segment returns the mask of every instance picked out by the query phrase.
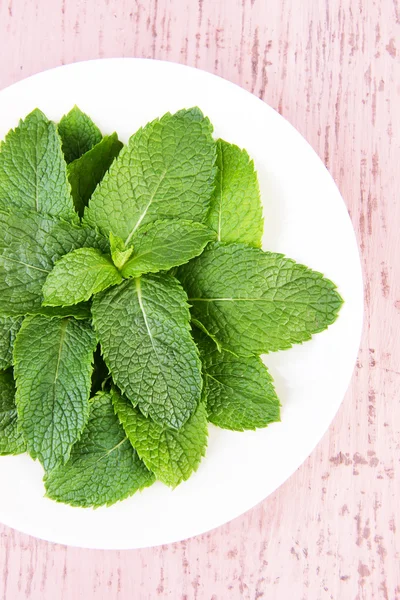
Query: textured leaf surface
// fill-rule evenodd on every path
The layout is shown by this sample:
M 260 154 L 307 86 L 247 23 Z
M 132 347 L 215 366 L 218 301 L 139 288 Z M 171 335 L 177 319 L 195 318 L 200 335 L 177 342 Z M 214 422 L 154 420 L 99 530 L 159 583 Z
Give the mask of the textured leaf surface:
M 17 128 L 9 132 L 0 147 L 0 208 L 9 209 L 10 205 L 20 208 L 28 209 L 41 213 L 62 217 L 69 220 L 77 220 L 72 201 L 67 175 L 66 165 L 61 148 L 61 144 L 55 124 L 48 120 L 42 112 L 36 109 L 21 122 Z
M 132 245 L 127 247 L 125 245 L 124 241 L 119 237 L 110 232 L 110 243 L 111 255 L 113 262 L 118 269 L 121 269 L 130 257 L 132 254 L 134 249 Z
M 89 300 L 91 296 L 111 286 L 122 282 L 122 277 L 109 257 L 103 254 L 99 250 L 92 248 L 79 248 L 65 255 L 57 261 L 53 269 L 48 275 L 43 288 L 44 304 L 49 306 L 70 305 Z
M 205 403 L 201 402 L 194 413 L 181 429 L 177 431 L 160 426 L 142 415 L 138 409 L 133 407 L 130 401 L 122 397 L 118 394 L 114 394 L 113 401 L 115 410 L 127 436 L 148 468 L 155 474 L 156 478 L 169 486 L 174 487 L 186 480 L 196 471 L 206 451 L 208 431 Z
M 91 405 L 89 421 L 80 439 L 73 448 L 69 462 L 65 465 L 56 469 L 45 477 L 45 485 L 48 497 L 74 506 L 87 507 L 94 506 L 109 505 L 129 497 L 137 491 L 151 485 L 155 478 L 140 459 L 127 438 L 113 410 L 111 394 L 107 393 L 100 393 L 93 398 Z
M 166 274 L 158 274 L 127 281 L 120 285 L 100 293 L 93 300 L 92 310 L 94 323 L 101 345 L 104 358 L 115 382 L 134 405 L 138 405 L 143 414 L 150 417 L 157 423 L 175 428 L 181 427 L 194 411 L 201 397 L 202 379 L 197 348 L 191 336 L 189 325 L 190 318 L 186 295 L 176 279 Z
M 118 139 L 117 134 L 115 133 L 109 136 L 106 136 L 95 146 L 79 158 L 68 165 L 68 176 L 71 187 L 71 191 L 76 210 L 82 217 L 85 208 L 96 187 L 101 181 L 111 165 L 113 161 L 118 155 L 123 145 Z
M 111 231 L 123 239 L 128 246 L 132 237 L 139 227 L 157 219 L 179 218 L 200 222 L 205 220 L 210 204 L 210 199 L 214 189 L 216 150 L 215 142 L 212 137 L 212 126 L 198 108 L 180 111 L 174 115 L 167 114 L 143 127 L 133 136 L 112 165 L 108 173 L 95 191 L 85 212 L 85 218 L 89 224 L 98 226 L 106 236 Z
M 4 370 L 13 365 L 13 348 L 16 335 L 22 323 L 22 318 L 16 317 L 0 316 L 0 370 Z
M 79 438 L 88 419 L 93 353 L 96 346 L 95 335 L 88 322 L 39 316 L 25 318 L 17 337 L 14 349 L 14 369 L 17 385 L 16 401 L 21 429 L 26 441 L 29 454 L 34 458 L 38 458 L 47 472 L 68 459 L 72 446 Z
M 336 320 L 342 301 L 333 283 L 318 273 L 281 255 L 266 252 L 240 244 L 225 244 L 215 243 L 207 248 L 202 255 L 179 269 L 178 276 L 187 292 L 193 315 L 223 346 L 237 353 L 244 352 L 258 354 L 290 348 L 294 344 L 311 339 L 312 334 L 322 331 Z
M 26 446 L 22 435 L 17 428 L 17 411 L 15 403 L 15 386 L 12 371 L 9 370 L 4 372 L 0 372 L 0 455 L 15 454 L 19 454 L 26 451 Z
M 59 313 L 59 309 L 43 309 L 42 304 L 43 299 L 42 288 L 47 277 L 53 268 L 55 262 L 64 255 L 79 247 L 96 247 L 103 251 L 108 252 L 108 244 L 107 240 L 91 229 L 60 221 L 55 218 L 27 211 L 16 211 L 9 213 L 0 211 L 0 226 L 2 233 L 0 237 L 0 313 L 11 315 L 21 315 L 38 312 Z M 76 307 L 72 312 L 76 313 Z M 66 310 L 71 313 L 71 309 Z
M 62 148 L 66 162 L 69 163 L 79 158 L 102 140 L 102 135 L 98 127 L 93 122 L 89 116 L 81 111 L 77 106 L 74 106 L 68 114 L 64 115 L 58 125 L 58 132 L 61 138 L 62 144 Z
M 186 263 L 192 258 L 199 255 L 208 243 L 215 238 L 215 233 L 203 225 L 195 222 L 177 219 L 175 220 L 159 220 L 140 228 L 132 238 L 131 242 L 134 248 L 133 256 L 126 263 L 121 270 L 124 277 L 137 277 L 145 273 L 153 273 Z
M 209 420 L 214 424 L 220 427 L 237 431 L 250 430 L 265 427 L 270 423 L 280 420 L 280 403 L 274 388 L 272 378 L 267 369 L 260 358 L 255 356 L 239 357 L 229 352 L 218 350 L 214 342 L 203 333 L 198 331 L 194 331 L 194 337 L 198 345 L 202 362 L 204 382 L 204 394 L 207 400 L 207 411 Z
M 239 148 L 220 139 L 217 143 L 217 170 L 216 188 L 211 203 L 211 208 L 208 218 L 208 225 L 216 231 L 218 241 L 227 242 L 239 242 L 248 244 L 260 248 L 263 231 L 263 220 L 258 181 L 253 162 L 246 151 Z

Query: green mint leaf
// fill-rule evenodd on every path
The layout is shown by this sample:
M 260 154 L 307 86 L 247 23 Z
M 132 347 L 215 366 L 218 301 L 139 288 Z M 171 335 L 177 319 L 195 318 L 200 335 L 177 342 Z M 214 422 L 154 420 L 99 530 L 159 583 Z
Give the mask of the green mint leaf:
M 13 348 L 16 335 L 21 325 L 22 321 L 21 317 L 0 316 L 0 370 L 4 370 L 13 365 Z
M 220 427 L 237 431 L 251 430 L 264 427 L 273 422 L 280 420 L 280 404 L 273 385 L 273 380 L 262 360 L 257 356 L 238 357 L 229 352 L 219 351 L 212 340 L 199 331 L 193 331 L 194 338 L 199 348 L 202 361 L 204 382 L 204 391 L 207 401 L 208 420 Z
M 55 263 L 53 270 L 49 273 L 43 287 L 44 305 L 49 306 L 59 306 L 75 304 L 89 300 L 91 296 L 111 286 L 122 282 L 122 277 L 108 256 L 93 248 L 79 248 L 65 255 Z
M 152 485 L 155 479 L 142 462 L 128 440 L 113 410 L 112 401 L 112 394 L 101 392 L 95 396 L 91 403 L 89 420 L 80 440 L 73 447 L 70 458 L 67 464 L 54 470 L 45 476 L 45 486 L 48 497 L 57 501 L 80 507 L 98 507 L 102 505 L 109 506 L 132 495 L 137 491 Z
M 220 343 L 216 337 L 199 321 L 196 319 L 192 317 L 191 322 L 194 327 L 202 332 L 212 340 L 216 347 L 219 352 L 223 351 L 222 350 L 222 347 Z
M 68 460 L 72 446 L 79 438 L 88 419 L 93 353 L 96 346 L 95 335 L 88 322 L 39 316 L 25 318 L 17 336 L 14 348 L 14 369 L 17 385 L 16 401 L 20 426 L 27 444 L 28 453 L 34 458 L 38 458 L 47 472 Z
M 115 410 L 128 438 L 149 470 L 153 472 L 157 479 L 169 486 L 174 487 L 186 480 L 196 471 L 206 451 L 208 431 L 205 403 L 201 402 L 194 413 L 179 431 L 160 426 L 142 415 L 138 409 L 133 407 L 131 402 L 114 392 L 113 401 Z
M 35 313 L 58 314 L 67 312 L 78 316 L 82 311 L 81 307 L 70 308 L 66 310 L 43 309 L 42 304 L 43 299 L 42 289 L 47 277 L 52 270 L 55 262 L 64 255 L 79 247 L 96 247 L 104 252 L 108 252 L 108 241 L 95 231 L 89 228 L 82 227 L 61 221 L 53 217 L 42 215 L 28 211 L 15 211 L 11 214 L 0 210 L 0 226 L 2 233 L 0 240 L 0 314 L 15 316 Z M 84 317 L 88 310 L 84 309 Z
M 15 386 L 12 371 L 10 370 L 4 372 L 0 372 L 0 455 L 17 454 L 25 452 L 26 446 L 22 434 L 17 427 L 17 411 L 15 403 Z
M 179 269 L 178 276 L 187 292 L 192 314 L 224 347 L 237 353 L 242 352 L 258 354 L 290 348 L 294 344 L 310 340 L 313 334 L 322 331 L 335 321 L 343 301 L 333 283 L 318 273 L 281 255 L 266 252 L 240 244 L 226 244 L 216 243 L 209 246 L 202 255 Z
M 192 258 L 201 254 L 207 244 L 215 238 L 215 233 L 202 224 L 191 221 L 177 219 L 175 220 L 159 220 L 140 228 L 132 238 L 134 253 L 121 269 L 123 277 L 137 277 L 146 273 L 153 273 L 163 270 L 168 270 L 173 267 L 186 263 Z
M 216 231 L 218 241 L 227 242 L 239 242 L 260 248 L 263 231 L 263 220 L 258 181 L 253 162 L 245 150 L 239 148 L 220 139 L 217 143 L 217 170 L 216 188 L 211 203 L 211 208 L 208 218 L 208 225 Z
M 90 303 L 82 303 L 77 305 L 65 306 L 42 306 L 35 309 L 27 312 L 28 315 L 41 315 L 51 317 L 74 317 L 75 319 L 82 320 L 91 319 Z
M 200 362 L 196 345 L 191 336 L 189 322 L 190 318 L 186 295 L 176 279 L 167 274 L 157 274 L 129 280 L 118 286 L 97 294 L 94 298 L 92 308 L 93 320 L 101 345 L 104 359 L 112 374 L 113 380 L 134 405 L 138 405 L 143 414 L 150 417 L 159 424 L 178 429 L 187 421 L 196 408 L 201 396 L 202 383 Z
M 69 220 L 76 221 L 77 217 L 74 209 L 67 177 L 66 164 L 62 153 L 60 141 L 55 124 L 48 120 L 42 112 L 36 109 L 23 120 L 16 129 L 10 131 L 1 145 L 0 158 L 0 208 L 7 210 L 12 206 L 60 217 Z
M 58 130 L 62 143 L 62 148 L 66 162 L 69 163 L 79 158 L 102 140 L 102 135 L 100 131 L 88 115 L 84 113 L 75 105 L 68 114 L 64 115 L 58 125 Z
M 111 165 L 113 161 L 118 155 L 123 145 L 118 139 L 117 134 L 115 133 L 109 136 L 106 136 L 95 146 L 79 158 L 68 165 L 68 176 L 71 187 L 71 191 L 76 210 L 82 218 L 85 208 L 96 187 L 101 181 Z
M 110 244 L 112 260 L 117 268 L 120 270 L 130 257 L 132 254 L 134 249 L 133 246 L 126 247 L 124 241 L 119 237 L 110 232 Z
M 212 137 L 212 126 L 197 107 L 172 115 L 168 113 L 161 118 L 148 124 L 131 137 L 92 196 L 84 218 L 90 225 L 99 227 L 103 234 L 108 235 L 110 231 L 124 240 L 126 246 L 130 245 L 133 236 L 140 226 L 158 219 L 173 218 L 181 218 L 201 222 L 205 220 L 210 206 L 210 199 L 214 189 L 216 150 L 216 144 Z

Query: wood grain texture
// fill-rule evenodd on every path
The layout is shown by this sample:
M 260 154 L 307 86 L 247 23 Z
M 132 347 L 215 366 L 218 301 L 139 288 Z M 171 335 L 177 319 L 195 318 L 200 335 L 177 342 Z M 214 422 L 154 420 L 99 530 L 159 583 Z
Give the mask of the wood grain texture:
M 396 0 L 61 0 L 0 0 L 0 88 L 41 70 L 69 62 L 98 57 L 125 56 L 151 57 L 176 61 L 205 69 L 234 81 L 265 100 L 287 118 L 316 149 L 337 182 L 347 204 L 360 245 L 365 281 L 366 313 L 363 340 L 352 385 L 331 428 L 309 459 L 285 485 L 251 512 L 208 534 L 173 545 L 140 551 L 102 552 L 54 546 L 0 526 L 0 600 L 146 599 L 273 600 L 400 600 L 400 544 L 398 519 L 400 470 L 400 346 L 399 177 L 400 113 L 400 3 Z

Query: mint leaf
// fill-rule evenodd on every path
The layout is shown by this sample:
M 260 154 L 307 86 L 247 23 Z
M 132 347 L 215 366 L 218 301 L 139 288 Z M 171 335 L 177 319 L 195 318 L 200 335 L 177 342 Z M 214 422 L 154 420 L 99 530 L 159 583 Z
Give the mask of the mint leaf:
M 9 370 L 4 372 L 0 372 L 0 455 L 17 454 L 23 453 L 26 449 L 26 445 L 22 436 L 17 427 L 17 411 L 15 403 L 15 387 L 12 372 L 13 371 Z
M 91 229 L 82 227 L 61 221 L 53 217 L 42 215 L 28 211 L 15 211 L 11 214 L 0 210 L 0 228 L 2 232 L 0 239 L 0 314 L 16 316 L 39 312 L 51 314 L 65 312 L 76 314 L 82 310 L 78 307 L 65 311 L 42 308 L 42 288 L 47 277 L 52 270 L 55 262 L 64 255 L 75 249 L 83 246 L 96 247 L 103 251 L 108 252 L 108 244 L 107 240 Z
M 54 123 L 48 120 L 42 112 L 36 109 L 23 120 L 16 129 L 10 131 L 1 145 L 0 158 L 0 208 L 8 210 L 10 206 L 27 209 L 76 221 L 77 219 L 73 206 L 64 158 L 62 153 L 60 140 Z
M 38 458 L 47 472 L 59 464 L 68 460 L 72 446 L 79 438 L 88 419 L 93 353 L 96 346 L 95 335 L 88 322 L 66 318 L 64 319 L 35 316 L 25 318 L 17 336 L 14 348 L 14 369 L 17 385 L 16 401 L 20 425 L 26 441 L 29 454 L 34 458 Z
M 58 125 L 58 132 L 61 138 L 62 144 L 62 148 L 66 162 L 69 163 L 79 158 L 102 140 L 102 135 L 100 131 L 87 114 L 84 113 L 75 105 L 68 114 L 64 115 Z
M 154 475 L 149 472 L 132 447 L 114 413 L 110 393 L 101 392 L 94 397 L 91 403 L 89 420 L 80 440 L 73 447 L 70 458 L 67 464 L 54 470 L 45 476 L 45 485 L 48 497 L 54 500 L 81 507 L 98 507 L 102 505 L 109 506 L 132 495 L 137 491 L 149 486 L 154 482 Z
M 75 319 L 82 320 L 90 319 L 91 315 L 90 307 L 89 303 L 82 303 L 77 305 L 65 306 L 55 306 L 57 307 L 49 306 L 42 306 L 35 309 L 27 312 L 27 314 L 32 315 L 41 315 L 51 317 L 74 317 Z
M 312 334 L 322 331 L 335 321 L 343 301 L 337 291 L 334 284 L 320 274 L 279 254 L 265 252 L 240 244 L 226 244 L 216 243 L 209 246 L 202 255 L 179 269 L 178 276 L 187 292 L 193 315 L 224 347 L 238 353 L 242 352 L 258 354 L 290 348 L 294 344 L 311 339 Z
M 204 385 L 204 393 L 207 400 L 208 420 L 220 427 L 237 431 L 252 430 L 266 426 L 270 423 L 280 420 L 280 404 L 273 385 L 273 380 L 266 367 L 258 356 L 239 357 L 229 352 L 219 351 L 212 340 L 199 331 L 193 331 L 194 338 L 199 348 L 203 367 Z
M 106 136 L 95 146 L 79 158 L 68 165 L 68 176 L 71 187 L 71 191 L 76 210 L 81 217 L 85 208 L 96 187 L 101 181 L 111 165 L 113 161 L 118 155 L 123 145 L 118 139 L 117 134 L 113 133 L 112 135 Z
M 112 259 L 115 265 L 120 270 L 130 257 L 132 254 L 134 249 L 133 246 L 126 247 L 124 242 L 122 239 L 110 232 L 110 246 Z
M 208 243 L 215 238 L 215 233 L 202 224 L 190 221 L 177 219 L 175 220 L 159 220 L 140 228 L 134 235 L 131 240 L 134 250 L 133 255 L 122 268 L 121 272 L 124 277 L 137 277 L 145 273 L 153 273 L 186 263 L 192 258 L 200 254 Z
M 227 242 L 241 242 L 260 248 L 263 231 L 263 220 L 258 181 L 253 162 L 246 151 L 219 139 L 217 143 L 217 170 L 216 188 L 211 203 L 211 209 L 207 221 L 210 227 L 216 231 L 218 241 Z
M 79 248 L 65 255 L 55 263 L 53 270 L 49 273 L 43 287 L 44 305 L 53 306 L 76 304 L 90 299 L 92 295 L 109 287 L 122 282 L 122 277 L 108 256 L 93 248 Z
M 114 392 L 113 401 L 115 410 L 128 438 L 145 464 L 155 475 L 157 479 L 169 486 L 174 487 L 186 480 L 196 471 L 206 451 L 208 431 L 205 403 L 201 402 L 194 413 L 178 432 L 159 425 L 142 415 L 138 409 L 133 407 L 131 402 Z
M 200 399 L 202 386 L 201 369 L 198 352 L 190 332 L 189 322 L 190 318 L 186 295 L 180 285 L 172 276 L 165 274 L 143 276 L 135 280 L 129 280 L 118 286 L 97 294 L 94 298 L 92 308 L 93 320 L 101 345 L 104 359 L 113 376 L 113 380 L 134 405 L 138 405 L 143 414 L 150 417 L 159 424 L 178 429 L 186 422 L 194 411 Z
M 16 317 L 0 316 L 0 370 L 4 370 L 13 365 L 13 348 L 16 335 L 22 323 L 22 318 Z
M 148 124 L 131 137 L 92 196 L 84 218 L 88 224 L 99 227 L 103 234 L 108 235 L 110 231 L 124 240 L 126 246 L 130 245 L 132 237 L 139 227 L 157 219 L 180 218 L 201 222 L 205 220 L 210 206 L 210 199 L 214 189 L 216 150 L 215 142 L 212 137 L 212 126 L 197 107 L 172 115 L 168 113 L 161 118 Z

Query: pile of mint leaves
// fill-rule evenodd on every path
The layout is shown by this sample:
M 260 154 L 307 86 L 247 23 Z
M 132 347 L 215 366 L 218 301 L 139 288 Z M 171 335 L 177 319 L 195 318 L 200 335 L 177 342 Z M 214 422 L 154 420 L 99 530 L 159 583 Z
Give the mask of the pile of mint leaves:
M 320 274 L 279 254 L 261 251 L 263 220 L 257 175 L 246 151 L 222 140 L 214 140 L 212 123 L 196 108 L 169 113 L 138 130 L 124 147 L 115 134 L 105 136 L 85 113 L 74 107 L 57 125 L 36 109 L 10 131 L 0 146 L 0 455 L 27 453 L 42 463 L 47 497 L 79 507 L 110 505 L 159 480 L 172 488 L 190 477 L 206 452 L 208 423 L 234 431 L 253 430 L 280 420 L 280 404 L 269 373 L 259 354 L 282 350 L 310 339 L 335 321 L 342 303 L 334 284 Z

